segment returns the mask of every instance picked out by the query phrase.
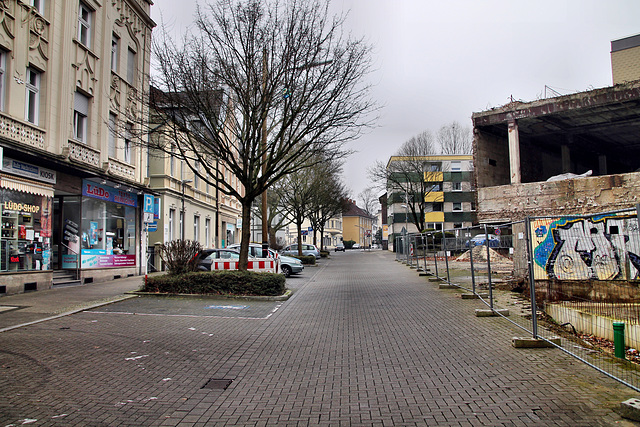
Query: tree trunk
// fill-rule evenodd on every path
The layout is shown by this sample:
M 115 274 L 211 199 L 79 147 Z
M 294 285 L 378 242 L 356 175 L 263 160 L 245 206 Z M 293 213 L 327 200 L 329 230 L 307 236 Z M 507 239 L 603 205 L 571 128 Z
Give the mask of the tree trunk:
M 297 236 L 298 252 L 298 256 L 302 256 L 302 221 L 298 220 L 296 225 L 297 227 Z
M 241 270 L 246 271 L 248 267 L 248 259 L 249 245 L 251 238 L 250 236 L 251 232 L 250 228 L 251 220 L 251 210 L 252 202 L 245 202 L 242 207 L 242 224 L 241 241 L 239 262 L 238 269 Z

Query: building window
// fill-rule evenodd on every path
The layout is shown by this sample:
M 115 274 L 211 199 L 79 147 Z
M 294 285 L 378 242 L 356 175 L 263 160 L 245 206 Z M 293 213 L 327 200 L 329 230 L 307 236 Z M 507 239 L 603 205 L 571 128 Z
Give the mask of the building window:
M 6 84 L 5 80 L 6 72 L 6 62 L 7 54 L 4 50 L 0 50 L 0 111 L 5 111 L 5 90 Z
M 87 129 L 88 125 L 89 103 L 89 98 L 76 90 L 74 97 L 74 134 L 73 136 L 76 141 L 87 143 Z
M 116 136 L 117 128 L 116 130 L 117 122 L 117 116 L 113 113 L 109 113 L 109 128 L 108 151 L 108 156 L 114 158 L 116 157 L 116 148 L 117 134 Z
M 173 177 L 174 177 L 175 173 L 175 146 L 172 142 L 171 146 L 170 151 L 170 176 Z
M 440 171 L 440 165 L 436 163 L 433 163 L 428 165 L 428 170 L 431 172 L 436 172 Z
M 40 15 L 44 15 L 44 6 L 45 0 L 29 0 L 28 2 L 29 6 L 33 7 Z
M 453 226 L 455 229 L 459 229 L 463 227 L 463 224 L 461 223 L 454 223 Z
M 200 170 L 200 162 L 198 161 L 195 162 L 194 182 L 194 189 L 199 189 L 199 178 L 198 173 Z
M 452 185 L 452 191 L 462 191 L 462 187 L 460 182 L 453 182 Z
M 41 73 L 30 66 L 27 70 L 26 93 L 25 120 L 33 124 L 38 125 L 39 117 L 40 87 Z
M 175 209 L 170 209 L 169 212 L 168 236 L 169 241 L 170 241 L 174 240 L 175 232 L 174 234 L 175 222 Z
M 452 161 L 451 164 L 451 171 L 461 171 L 461 162 L 459 161 Z
M 179 221 L 179 225 L 180 229 L 179 236 L 180 234 L 180 239 L 184 241 L 185 237 L 183 233 L 184 227 L 183 228 L 184 218 L 184 212 L 182 211 L 180 212 Z
M 92 12 L 84 3 L 80 2 L 79 6 L 78 19 L 78 41 L 82 44 L 88 48 L 90 48 L 91 38 Z
M 125 127 L 124 151 L 124 161 L 127 163 L 132 164 L 133 160 L 132 151 L 132 123 L 127 123 Z
M 130 85 L 134 85 L 135 74 L 136 70 L 136 53 L 130 48 L 128 48 L 127 67 L 127 81 Z
M 194 217 L 194 235 L 193 240 L 199 242 L 199 221 L 200 217 L 196 215 Z
M 114 34 L 112 35 L 111 50 L 111 69 L 112 71 L 117 73 L 118 71 L 118 63 L 119 49 L 119 45 L 120 39 Z
M 453 211 L 461 211 L 462 209 L 462 204 L 459 202 L 454 202 L 453 205 Z
M 210 226 L 211 222 L 210 218 L 206 218 L 205 221 L 205 247 L 210 247 L 211 243 L 211 238 L 210 231 L 211 227 Z

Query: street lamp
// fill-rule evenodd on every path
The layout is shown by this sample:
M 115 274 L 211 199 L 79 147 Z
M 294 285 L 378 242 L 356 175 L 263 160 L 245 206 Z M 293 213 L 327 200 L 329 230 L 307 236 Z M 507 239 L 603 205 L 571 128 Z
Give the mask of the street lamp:
M 185 203 L 185 184 L 190 183 L 192 182 L 191 178 L 186 180 L 182 180 L 181 182 L 182 188 L 182 199 L 181 197 L 182 204 L 181 215 L 182 213 L 181 224 L 181 240 L 185 240 L 185 225 L 186 219 L 184 201 Z

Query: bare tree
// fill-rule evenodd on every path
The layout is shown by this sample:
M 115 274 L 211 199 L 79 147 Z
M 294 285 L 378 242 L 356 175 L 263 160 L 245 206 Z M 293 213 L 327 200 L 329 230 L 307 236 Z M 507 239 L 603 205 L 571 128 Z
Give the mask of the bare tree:
M 151 149 L 172 154 L 180 159 L 201 179 L 216 187 L 220 193 L 237 198 L 242 206 L 242 231 L 240 269 L 246 269 L 250 236 L 251 203 L 278 180 L 313 166 L 327 155 L 336 160 L 345 156 L 344 144 L 358 136 L 362 129 L 370 124 L 367 117 L 376 108 L 369 97 L 370 87 L 362 82 L 370 70 L 370 47 L 361 40 L 355 40 L 341 32 L 344 16 L 328 16 L 328 0 L 218 0 L 197 10 L 195 25 L 198 32 L 188 32 L 180 43 L 172 41 L 166 34 L 153 42 L 156 72 L 151 85 L 159 89 L 150 98 L 150 107 L 158 113 L 151 121 L 156 134 L 163 133 L 166 138 L 156 136 L 148 140 Z M 240 189 L 223 178 L 225 169 L 230 171 L 242 185 Z
M 376 216 L 379 205 L 376 189 L 372 187 L 369 187 L 364 190 L 358 194 L 358 198 L 364 211 L 371 216 L 374 217 Z
M 284 176 L 276 188 L 284 211 L 289 218 L 295 223 L 297 231 L 298 255 L 302 257 L 302 225 L 308 212 L 309 207 L 313 192 L 313 188 L 314 176 L 312 168 L 308 168 L 295 174 Z
M 320 235 L 320 250 L 324 249 L 324 235 L 326 223 L 331 219 L 342 213 L 345 208 L 345 201 L 348 196 L 348 192 L 345 186 L 340 180 L 340 176 L 341 169 L 333 166 L 331 161 L 327 162 L 315 168 L 315 178 L 312 184 L 312 192 L 307 215 L 313 229 L 314 235 L 314 244 L 317 245 L 316 236 L 317 231 Z
M 415 225 L 418 230 L 425 230 L 426 226 L 425 218 L 426 206 L 424 202 L 426 196 L 433 191 L 443 191 L 437 187 L 439 180 L 439 175 L 442 171 L 440 162 L 429 162 L 428 157 L 438 154 L 432 134 L 427 130 L 406 141 L 388 163 L 378 162 L 368 169 L 369 179 L 379 187 L 388 190 L 391 203 L 404 203 L 409 214 L 407 220 Z
M 472 154 L 472 136 L 470 128 L 461 126 L 458 122 L 454 121 L 452 123 L 441 127 L 437 135 L 437 140 L 442 154 Z

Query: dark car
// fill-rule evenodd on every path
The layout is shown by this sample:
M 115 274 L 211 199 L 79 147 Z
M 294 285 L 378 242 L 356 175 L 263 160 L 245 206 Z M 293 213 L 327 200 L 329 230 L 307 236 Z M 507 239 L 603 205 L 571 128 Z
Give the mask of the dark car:
M 338 243 L 335 247 L 335 252 L 341 251 L 345 252 L 345 248 L 344 244 L 340 243 Z
M 197 266 L 197 271 L 211 271 L 212 267 L 213 261 L 226 261 L 224 260 L 233 261 L 239 261 L 239 252 L 229 249 L 206 249 L 201 251 L 197 254 L 195 258 L 195 262 Z

